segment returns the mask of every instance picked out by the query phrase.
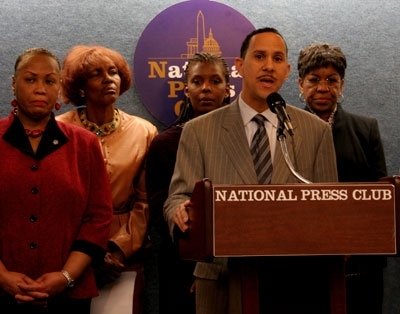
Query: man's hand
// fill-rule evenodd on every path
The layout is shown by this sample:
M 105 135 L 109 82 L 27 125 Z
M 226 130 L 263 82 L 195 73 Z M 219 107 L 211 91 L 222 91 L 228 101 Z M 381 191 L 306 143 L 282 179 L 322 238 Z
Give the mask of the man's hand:
M 188 230 L 189 226 L 189 217 L 187 209 L 188 206 L 190 206 L 190 200 L 186 200 L 188 201 L 183 202 L 176 210 L 174 214 L 173 219 L 174 222 L 179 228 L 182 232 L 186 232 Z

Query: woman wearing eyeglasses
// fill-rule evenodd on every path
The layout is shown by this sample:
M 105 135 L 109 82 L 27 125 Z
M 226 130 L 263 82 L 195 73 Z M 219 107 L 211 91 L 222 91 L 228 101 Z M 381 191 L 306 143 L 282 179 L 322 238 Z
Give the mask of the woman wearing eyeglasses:
M 377 120 L 373 118 L 353 114 L 343 110 L 341 104 L 344 100 L 343 91 L 345 72 L 347 64 L 345 55 L 339 47 L 326 43 L 322 44 L 312 44 L 301 50 L 298 59 L 298 71 L 299 75 L 298 82 L 300 92 L 299 99 L 306 104 L 305 109 L 315 114 L 330 125 L 332 129 L 336 153 L 338 176 L 340 182 L 374 182 L 387 175 L 384 153 L 379 131 Z M 386 263 L 385 259 L 381 257 L 353 256 L 347 259 L 346 266 L 347 314 L 365 313 L 378 314 L 382 313 L 383 281 L 383 268 Z

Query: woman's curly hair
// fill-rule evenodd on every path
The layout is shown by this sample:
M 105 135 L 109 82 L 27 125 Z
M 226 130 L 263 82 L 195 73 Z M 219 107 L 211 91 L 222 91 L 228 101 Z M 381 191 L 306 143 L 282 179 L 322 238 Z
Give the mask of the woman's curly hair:
M 120 96 L 132 86 L 132 74 L 129 65 L 123 56 L 116 51 L 102 46 L 87 46 L 79 45 L 72 48 L 67 54 L 63 62 L 61 75 L 62 85 L 62 93 L 61 97 L 63 102 L 67 104 L 70 103 L 76 106 L 80 106 L 84 105 L 84 98 L 81 97 L 80 90 L 83 90 L 89 74 L 88 70 L 89 66 L 107 58 L 111 59 L 114 63 L 118 70 L 118 73 L 121 79 Z

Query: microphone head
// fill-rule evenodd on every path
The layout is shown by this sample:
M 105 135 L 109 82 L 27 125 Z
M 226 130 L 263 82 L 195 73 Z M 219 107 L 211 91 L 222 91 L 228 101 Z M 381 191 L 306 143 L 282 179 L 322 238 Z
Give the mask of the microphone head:
M 270 94 L 269 94 L 266 100 L 268 105 L 270 109 L 273 113 L 277 113 L 276 110 L 276 105 L 279 104 L 283 107 L 287 106 L 284 100 L 279 93 L 274 92 Z

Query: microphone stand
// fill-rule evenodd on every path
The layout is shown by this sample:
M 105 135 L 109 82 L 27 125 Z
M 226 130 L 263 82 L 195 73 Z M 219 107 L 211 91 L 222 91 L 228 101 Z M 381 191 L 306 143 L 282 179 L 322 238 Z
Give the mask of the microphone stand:
M 294 167 L 290 159 L 287 148 L 286 141 L 286 137 L 284 133 L 284 130 L 282 126 L 279 126 L 277 132 L 277 138 L 280 143 L 281 149 L 286 163 L 288 167 L 291 172 L 298 180 L 301 183 L 311 184 L 312 182 L 306 179 L 297 172 Z

